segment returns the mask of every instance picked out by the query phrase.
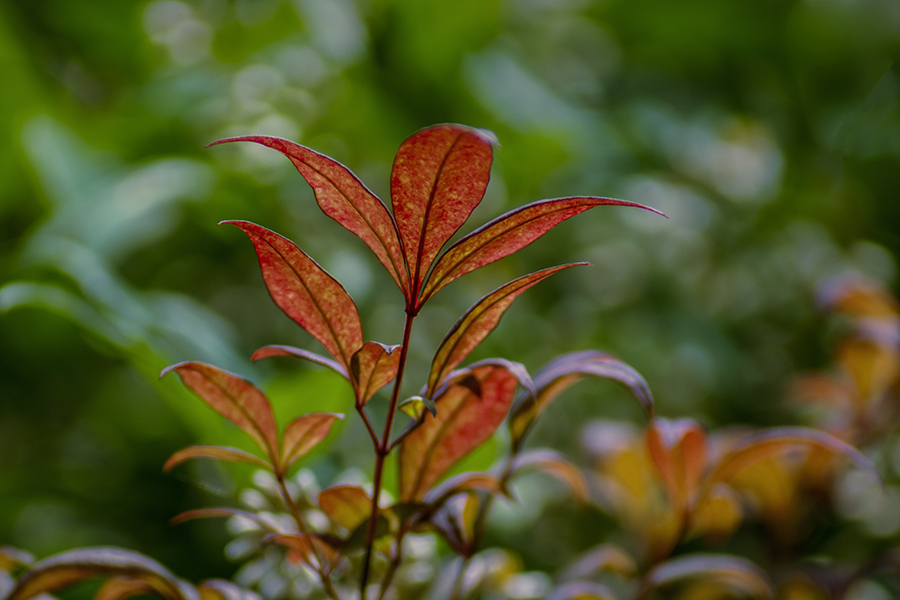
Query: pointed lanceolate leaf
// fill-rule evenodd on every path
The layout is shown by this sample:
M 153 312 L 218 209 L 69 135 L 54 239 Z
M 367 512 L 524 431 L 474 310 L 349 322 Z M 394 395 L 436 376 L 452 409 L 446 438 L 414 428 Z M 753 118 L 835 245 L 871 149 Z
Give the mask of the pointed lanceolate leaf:
M 466 220 L 482 199 L 489 180 L 493 139 L 491 134 L 464 126 L 448 124 L 431 127 L 420 131 L 403 142 L 395 158 L 391 178 L 391 196 L 393 209 L 410 272 L 412 289 L 418 291 L 437 253 Z
M 701 425 L 692 419 L 687 418 L 672 420 L 657 418 L 647 428 L 646 441 L 649 454 L 661 477 L 672 502 L 679 511 L 693 503 L 702 479 L 706 473 L 709 449 L 705 430 Z
M 638 207 L 660 214 L 654 209 L 640 204 L 617 199 L 593 197 L 572 197 L 538 201 L 510 211 L 487 223 L 453 244 L 438 260 L 429 279 L 420 296 L 420 306 L 444 286 L 465 274 L 512 254 L 530 244 L 561 222 L 594 207 L 604 205 L 614 205 Z
M 255 362 L 266 358 L 275 357 L 292 357 L 299 358 L 330 368 L 349 380 L 349 376 L 345 368 L 338 362 L 315 353 L 302 349 L 294 347 L 281 345 L 269 345 L 256 350 L 251 357 L 251 360 Z
M 363 345 L 362 327 L 356 305 L 339 282 L 326 272 L 291 241 L 261 226 L 245 221 L 223 221 L 241 228 L 252 241 L 256 250 L 264 279 L 272 298 L 284 312 L 320 342 L 345 368 L 349 367 L 350 357 Z
M 678 582 L 698 578 L 708 583 L 721 586 L 736 593 L 763 600 L 774 598 L 772 586 L 764 572 L 756 565 L 745 559 L 734 556 L 707 554 L 692 554 L 671 559 L 656 566 L 645 576 L 644 585 L 651 590 Z
M 579 502 L 586 503 L 589 499 L 589 490 L 587 482 L 581 470 L 567 458 L 558 452 L 548 449 L 532 449 L 519 454 L 513 461 L 511 478 L 532 471 L 540 471 L 552 476 L 568 487 Z
M 247 380 L 207 364 L 196 362 L 184 362 L 167 368 L 161 373 L 161 377 L 171 371 L 177 372 L 186 386 L 218 412 L 234 423 L 254 439 L 270 459 L 274 461 L 278 455 L 277 450 L 277 431 L 273 414 L 268 400 L 262 392 Z
M 47 558 L 36 563 L 18 579 L 15 585 L 9 592 L 4 600 L 25 600 L 42 594 L 46 594 L 96 576 L 129 574 L 141 577 L 158 594 L 169 600 L 187 600 L 193 597 L 192 590 L 187 584 L 177 579 L 164 567 L 148 557 L 136 552 L 110 547 L 97 547 L 67 551 Z
M 441 343 L 434 357 L 428 379 L 425 397 L 432 397 L 442 381 L 497 325 L 501 317 L 514 300 L 523 292 L 540 281 L 559 271 L 573 266 L 585 265 L 589 263 L 574 263 L 541 270 L 519 278 L 508 283 L 478 300 L 454 325 Z
M 196 509 L 183 512 L 170 519 L 171 525 L 177 525 L 191 520 L 205 518 L 224 518 L 239 517 L 251 521 L 261 528 L 274 533 L 279 533 L 280 531 L 274 524 L 261 517 L 258 513 L 223 507 L 221 508 L 210 508 Z
M 372 499 L 362 488 L 352 485 L 335 485 L 321 491 L 318 497 L 319 508 L 327 515 L 332 522 L 352 532 L 368 518 L 372 507 Z
M 440 508 L 449 499 L 460 494 L 472 494 L 476 492 L 485 492 L 491 494 L 506 494 L 503 483 L 497 475 L 484 472 L 465 472 L 449 478 L 429 491 L 423 500 L 434 509 Z
M 236 448 L 211 445 L 193 445 L 178 451 L 167 460 L 163 467 L 163 472 L 168 472 L 175 467 L 188 460 L 200 458 L 234 462 L 242 462 L 251 464 L 272 471 L 272 465 L 252 454 Z
M 334 421 L 343 418 L 342 414 L 320 412 L 301 415 L 290 422 L 284 429 L 279 470 L 283 475 L 296 460 L 300 459 L 327 436 Z
M 592 350 L 563 355 L 552 361 L 539 371 L 535 377 L 536 394 L 534 399 L 526 397 L 520 399 L 512 409 L 509 425 L 515 447 L 519 446 L 533 422 L 550 404 L 558 395 L 575 383 L 587 376 L 613 380 L 625 386 L 638 401 L 649 415 L 653 414 L 654 401 L 648 385 L 642 376 L 634 369 L 611 354 Z
M 857 466 L 868 472 L 878 481 L 882 481 L 880 474 L 868 458 L 855 448 L 831 435 L 819 430 L 797 427 L 783 427 L 770 429 L 745 436 L 718 461 L 707 480 L 707 487 L 717 482 L 727 481 L 741 470 L 762 459 L 786 453 L 799 448 L 818 448 L 847 458 Z
M 351 371 L 358 404 L 363 405 L 368 402 L 375 393 L 389 383 L 396 377 L 399 367 L 401 352 L 396 351 L 401 347 L 397 345 L 389 346 L 376 342 L 367 342 L 351 357 Z
M 409 285 L 407 271 L 396 226 L 387 208 L 348 168 L 334 160 L 310 149 L 287 140 L 268 136 L 247 136 L 221 140 L 211 145 L 237 141 L 255 142 L 277 150 L 289 158 L 313 189 L 317 202 L 324 213 L 356 235 L 374 252 L 378 259 L 386 268 L 403 293 L 408 294 Z
M 400 458 L 400 495 L 402 501 L 421 500 L 432 486 L 450 467 L 484 442 L 494 433 L 507 413 L 517 386 L 517 378 L 504 368 L 493 366 L 482 366 L 471 370 L 480 383 L 481 393 L 480 397 L 467 387 L 460 385 L 451 386 L 437 400 L 437 415 L 426 414 L 421 425 L 410 434 L 401 445 Z

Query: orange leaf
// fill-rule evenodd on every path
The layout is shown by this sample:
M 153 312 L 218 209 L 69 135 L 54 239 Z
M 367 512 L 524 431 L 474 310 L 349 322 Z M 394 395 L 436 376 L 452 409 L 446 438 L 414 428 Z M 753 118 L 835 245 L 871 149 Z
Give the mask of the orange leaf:
M 223 221 L 222 224 L 232 224 L 243 230 L 254 244 L 264 279 L 271 296 L 278 306 L 292 319 L 314 337 L 347 369 L 352 355 L 362 346 L 362 327 L 356 305 L 341 284 L 324 270 L 291 241 L 261 226 L 245 221 Z
M 691 419 L 670 420 L 659 418 L 651 422 L 647 429 L 647 446 L 652 459 L 663 480 L 670 499 L 679 511 L 694 501 L 700 483 L 706 469 L 709 450 L 705 431 L 697 422 Z
M 352 531 L 368 518 L 372 507 L 372 499 L 361 487 L 350 485 L 335 485 L 321 491 L 318 497 L 319 507 L 329 518 L 333 522 L 348 530 Z
M 166 462 L 163 467 L 163 472 L 168 472 L 173 468 L 188 460 L 202 458 L 234 462 L 249 463 L 272 471 L 272 465 L 252 454 L 235 448 L 210 445 L 195 445 L 183 449 L 173 454 Z
M 285 428 L 283 436 L 279 472 L 284 473 L 297 460 L 306 454 L 327 436 L 333 423 L 337 419 L 343 419 L 343 414 L 338 414 L 321 412 L 301 415 L 290 422 Z
M 376 342 L 367 342 L 351 357 L 351 370 L 356 391 L 358 404 L 363 405 L 379 390 L 389 383 L 396 377 L 399 367 L 401 353 L 396 351 L 400 346 L 389 346 Z
M 186 386 L 219 413 L 234 423 L 253 438 L 271 460 L 277 458 L 277 430 L 269 401 L 262 392 L 247 380 L 207 364 L 196 362 L 185 362 L 168 367 L 162 371 L 161 377 L 173 370 L 177 372 Z
M 425 414 L 421 425 L 405 438 L 401 445 L 400 458 L 400 493 L 402 502 L 422 499 L 431 486 L 454 464 L 493 435 L 507 413 L 517 386 L 517 378 L 505 368 L 491 365 L 472 368 L 472 373 L 478 382 L 481 390 L 480 397 L 463 385 L 452 385 L 436 400 L 437 415 Z

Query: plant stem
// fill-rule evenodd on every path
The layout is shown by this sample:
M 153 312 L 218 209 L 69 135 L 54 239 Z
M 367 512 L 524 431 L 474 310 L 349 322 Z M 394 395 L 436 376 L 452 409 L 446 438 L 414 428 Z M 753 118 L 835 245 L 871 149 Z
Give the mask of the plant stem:
M 276 476 L 283 497 L 301 533 L 307 540 L 315 556 L 317 564 L 316 570 L 319 576 L 326 593 L 334 600 L 341 600 L 333 586 L 330 579 L 330 574 L 326 573 L 323 566 L 324 562 L 323 558 L 302 518 L 298 507 L 291 496 L 286 486 L 283 473 Z
M 383 434 L 379 442 L 375 444 L 376 458 L 373 485 L 372 506 L 367 529 L 366 552 L 360 584 L 360 600 L 365 600 L 365 592 L 368 581 L 374 541 L 376 534 L 379 515 L 379 498 L 382 486 L 382 480 L 385 460 L 391 449 L 390 440 L 395 416 L 399 399 L 399 395 L 408 354 L 409 344 L 412 326 L 416 314 L 407 308 L 398 370 L 389 406 Z
M 461 596 L 463 589 L 464 576 L 471 558 L 467 556 L 461 558 L 460 567 L 450 596 L 450 600 L 462 600 L 462 596 Z

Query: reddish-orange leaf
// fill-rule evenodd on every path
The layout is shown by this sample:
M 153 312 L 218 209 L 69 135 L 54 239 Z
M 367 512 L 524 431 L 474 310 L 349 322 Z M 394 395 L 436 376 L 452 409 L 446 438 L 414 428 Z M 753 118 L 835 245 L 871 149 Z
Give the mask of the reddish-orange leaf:
M 110 547 L 97 547 L 72 550 L 60 553 L 42 560 L 35 564 L 15 582 L 15 586 L 5 595 L 5 600 L 27 600 L 38 595 L 52 592 L 96 576 L 128 573 L 142 578 L 158 594 L 169 600 L 184 600 L 193 595 L 187 584 L 177 579 L 164 567 L 148 557 L 136 552 Z
M 514 448 L 519 446 L 536 418 L 543 412 L 558 395 L 575 383 L 588 376 L 612 380 L 624 385 L 639 402 L 648 414 L 652 417 L 654 406 L 653 396 L 644 378 L 634 369 L 613 355 L 595 350 L 590 350 L 563 355 L 549 363 L 536 374 L 534 381 L 536 392 L 533 398 L 526 397 L 519 400 L 512 410 L 509 423 Z
M 185 385 L 219 413 L 234 423 L 254 439 L 270 459 L 274 461 L 278 455 L 277 450 L 277 431 L 273 414 L 268 400 L 262 392 L 247 380 L 207 364 L 196 362 L 185 362 L 168 367 L 162 371 L 161 376 L 173 370 L 178 373 Z
M 274 533 L 280 532 L 272 523 L 264 519 L 257 513 L 222 507 L 223 508 L 210 508 L 196 509 L 183 512 L 170 519 L 171 525 L 177 525 L 191 520 L 203 518 L 223 518 L 240 517 L 248 520 L 260 526 L 261 528 Z
M 423 501 L 434 509 L 439 508 L 451 498 L 460 494 L 471 494 L 475 492 L 486 492 L 492 494 L 506 494 L 501 479 L 494 474 L 483 472 L 465 472 L 449 478 L 429 491 Z
M 706 469 L 709 450 L 705 431 L 697 422 L 691 419 L 670 420 L 660 418 L 655 420 L 648 426 L 646 438 L 649 453 L 662 478 L 670 498 L 678 510 L 693 502 Z
M 617 199 L 593 197 L 572 197 L 538 201 L 505 213 L 472 232 L 452 245 L 438 260 L 428 281 L 420 295 L 419 307 L 440 289 L 452 281 L 482 266 L 489 264 L 509 255 L 532 243 L 562 221 L 594 207 L 604 205 L 633 206 L 661 214 L 654 209 L 637 203 Z
M 801 448 L 818 448 L 834 454 L 843 455 L 857 466 L 867 471 L 881 483 L 881 476 L 869 459 L 855 448 L 831 435 L 819 430 L 797 427 L 783 427 L 770 429 L 745 436 L 718 461 L 708 479 L 708 486 L 721 481 L 726 481 L 743 469 L 760 460 L 792 451 Z
M 505 311 L 518 296 L 533 285 L 559 271 L 573 266 L 585 265 L 589 263 L 574 263 L 548 268 L 516 279 L 481 298 L 457 321 L 442 341 L 434 357 L 428 379 L 425 396 L 431 398 L 445 377 L 496 327 Z
M 645 576 L 644 584 L 647 588 L 652 589 L 695 578 L 702 578 L 705 583 L 721 586 L 736 593 L 766 600 L 774 597 L 772 586 L 764 572 L 756 565 L 745 559 L 729 555 L 694 554 L 677 557 L 659 564 Z
M 314 534 L 307 535 L 295 534 L 278 534 L 265 537 L 264 542 L 275 543 L 289 548 L 292 554 L 292 558 L 305 562 L 315 569 L 320 569 L 327 574 L 331 572 L 338 562 L 339 556 L 335 549 L 320 537 Z
M 466 220 L 476 206 L 481 202 L 490 177 L 493 137 L 487 132 L 459 125 L 448 124 L 435 126 L 419 131 L 403 142 L 395 158 L 391 178 L 391 195 L 394 214 L 400 233 L 407 262 L 409 266 L 413 296 L 413 301 L 437 253 Z
M 338 414 L 321 412 L 301 415 L 290 422 L 285 428 L 283 435 L 280 465 L 278 470 L 283 474 L 297 460 L 302 457 L 327 436 L 333 423 L 337 419 L 343 419 L 343 414 Z
M 356 305 L 339 282 L 326 272 L 291 241 L 261 226 L 245 221 L 223 221 L 241 228 L 252 241 L 256 250 L 264 279 L 272 298 L 284 312 L 320 342 L 345 368 L 349 367 L 350 357 L 363 345 L 362 327 Z
M 333 522 L 353 532 L 360 524 L 368 518 L 371 511 L 372 503 L 371 497 L 360 487 L 351 485 L 335 485 L 321 491 L 318 497 L 319 507 Z
M 405 438 L 401 445 L 400 458 L 400 493 L 402 501 L 421 500 L 430 488 L 450 467 L 484 442 L 494 433 L 507 413 L 517 386 L 517 378 L 504 368 L 495 366 L 480 366 L 471 370 L 479 383 L 481 391 L 480 397 L 469 388 L 462 385 L 450 386 L 436 401 L 438 410 L 437 415 L 425 414 L 421 425 Z
M 353 356 L 351 360 L 351 371 L 357 396 L 357 403 L 361 405 L 367 403 L 375 393 L 393 380 L 397 375 L 401 353 L 396 351 L 401 347 L 397 345 L 389 346 L 376 342 L 366 342 Z
M 315 353 L 302 349 L 294 347 L 281 345 L 269 345 L 256 350 L 251 357 L 251 360 L 255 362 L 266 358 L 275 357 L 292 357 L 299 358 L 330 368 L 349 380 L 349 377 L 345 368 L 338 362 Z
M 409 288 L 408 276 L 396 226 L 386 206 L 345 166 L 324 155 L 285 139 L 265 136 L 246 136 L 217 141 L 210 145 L 239 141 L 255 142 L 277 150 L 289 158 L 313 189 L 317 202 L 324 213 L 356 235 L 372 250 L 406 296 Z
M 163 467 L 163 472 L 168 472 L 173 468 L 188 460 L 199 458 L 211 459 L 224 461 L 249 463 L 268 470 L 272 470 L 272 465 L 252 454 L 236 448 L 210 445 L 193 445 L 178 451 L 167 460 Z
M 512 475 L 516 476 L 532 471 L 540 471 L 552 476 L 567 486 L 572 492 L 578 501 L 582 503 L 587 503 L 589 499 L 589 490 L 587 482 L 581 470 L 567 458 L 563 455 L 553 450 L 547 449 L 533 449 L 521 453 L 514 459 L 512 467 Z

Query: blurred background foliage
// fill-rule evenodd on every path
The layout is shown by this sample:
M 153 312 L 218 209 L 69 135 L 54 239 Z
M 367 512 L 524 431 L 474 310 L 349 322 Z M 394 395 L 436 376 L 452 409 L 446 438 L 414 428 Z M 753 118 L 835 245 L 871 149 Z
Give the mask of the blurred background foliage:
M 317 211 L 309 188 L 280 154 L 254 145 L 202 148 L 222 136 L 256 133 L 290 138 L 344 162 L 386 201 L 391 160 L 402 139 L 425 125 L 453 121 L 493 130 L 500 140 L 490 187 L 466 231 L 506 210 L 536 199 L 569 195 L 615 196 L 650 204 L 670 218 L 620 208 L 599 208 L 566 223 L 528 250 L 476 273 L 434 299 L 415 332 L 412 366 L 424 368 L 445 331 L 474 299 L 515 276 L 561 262 L 588 260 L 595 266 L 564 273 L 525 294 L 473 358 L 502 354 L 535 370 L 561 352 L 597 347 L 617 354 L 647 377 L 665 417 L 692 416 L 709 427 L 803 423 L 783 399 L 791 374 L 826 366 L 836 331 L 816 312 L 815 289 L 830 276 L 850 272 L 866 275 L 896 293 L 900 226 L 900 4 L 893 0 L 641 0 L 151 0 L 1 0 L 0 10 L 0 355 L 0 540 L 42 555 L 79 545 L 118 544 L 149 553 L 189 579 L 233 573 L 220 548 L 228 539 L 220 522 L 169 527 L 167 519 L 188 507 L 230 503 L 248 474 L 198 463 L 169 478 L 159 471 L 168 454 L 189 443 L 244 443 L 236 432 L 171 379 L 156 381 L 161 367 L 182 360 L 204 360 L 251 378 L 272 395 L 280 419 L 302 410 L 348 410 L 351 396 L 337 378 L 304 364 L 249 364 L 251 351 L 270 342 L 316 348 L 269 300 L 249 242 L 236 229 L 215 227 L 223 219 L 250 219 L 290 237 L 342 281 L 360 306 L 369 339 L 397 344 L 403 317 L 401 298 L 361 243 Z M 547 497 L 515 518 L 499 514 L 497 530 L 531 568 L 556 568 L 612 525 L 595 509 L 540 520 Z M 576 387 L 541 423 L 534 440 L 584 458 L 580 429 L 589 418 L 638 419 L 638 412 L 615 386 L 592 383 Z M 350 469 L 370 471 L 373 463 L 360 424 L 347 422 L 331 447 L 308 464 L 322 482 Z M 900 506 L 892 527 L 867 534 L 876 546 L 897 539 Z M 891 439 L 881 453 L 900 461 Z

